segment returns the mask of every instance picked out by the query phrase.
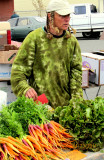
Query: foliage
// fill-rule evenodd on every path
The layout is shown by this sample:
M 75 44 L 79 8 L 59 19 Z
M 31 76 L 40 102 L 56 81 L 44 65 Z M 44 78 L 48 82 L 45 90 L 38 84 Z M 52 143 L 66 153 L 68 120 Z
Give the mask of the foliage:
M 73 99 L 71 100 L 69 105 L 68 106 L 60 107 L 60 106 L 56 108 L 53 117 L 53 119 L 60 123 L 63 127 L 67 128 L 69 132 L 75 139 L 75 148 L 85 151 L 88 150 L 93 151 L 97 151 L 103 147 L 104 143 L 104 98 L 100 97 L 98 97 L 94 99 L 96 100 Z
M 11 103 L 11 104 L 7 106 L 3 106 L 3 108 L 0 112 L 0 136 L 6 136 L 19 137 L 23 137 L 23 135 L 28 134 L 28 125 L 31 124 L 35 124 L 40 125 L 42 123 L 46 123 L 51 116 L 51 112 L 49 112 L 47 106 L 46 108 L 46 104 L 37 103 L 32 100 L 34 99 L 29 99 L 23 96 L 21 97 L 20 97 L 15 101 Z

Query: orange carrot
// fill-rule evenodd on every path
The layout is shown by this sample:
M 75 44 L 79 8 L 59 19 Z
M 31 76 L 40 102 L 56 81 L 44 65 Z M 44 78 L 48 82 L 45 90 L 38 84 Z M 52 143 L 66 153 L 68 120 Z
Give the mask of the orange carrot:
M 48 147 L 49 143 L 48 140 L 44 137 L 41 135 L 43 134 L 37 131 L 36 132 L 36 133 L 39 139 L 40 139 L 40 143 L 46 144 Z
M 59 158 L 55 155 L 52 153 L 46 151 L 46 153 L 49 157 L 49 159 L 55 160 L 59 160 Z
M 29 127 L 31 131 L 30 135 L 36 138 L 38 142 L 39 140 L 35 130 L 32 125 L 29 125 Z
M 10 143 L 15 147 L 19 150 L 17 151 L 19 151 L 29 156 L 32 155 L 33 157 L 34 154 L 32 150 L 30 149 L 31 148 L 23 144 L 21 145 L 17 143 L 16 143 L 8 138 L 0 138 L 0 142 L 5 143 Z
M 21 154 L 20 155 L 23 160 L 30 160 L 30 158 L 25 155 Z
M 31 148 L 32 149 L 34 150 L 34 148 L 32 144 L 26 137 L 25 135 L 24 139 L 28 144 Z
M 35 145 L 39 148 L 38 149 L 43 155 L 45 159 L 46 160 L 47 160 L 47 158 L 42 147 L 41 146 L 39 142 L 37 142 L 36 138 L 29 135 L 27 135 L 27 137 L 32 143 L 37 144 Z
M 11 148 L 7 146 L 8 153 L 11 157 L 15 158 L 15 156 L 16 156 Z M 18 154 L 17 153 L 17 155 L 18 155 Z
M 13 155 L 13 157 L 18 156 L 18 153 L 17 153 L 8 146 L 7 147 L 7 148 L 9 152 L 9 153 Z
M 43 129 L 44 125 L 43 127 L 43 123 L 41 123 L 40 127 Z
M 18 153 L 20 153 L 17 148 L 16 148 L 10 143 L 6 143 L 7 145 L 8 146 L 13 150 Z
M 62 135 L 64 135 L 69 138 L 73 137 L 68 133 L 67 133 L 65 128 L 64 128 L 59 124 L 54 121 L 49 122 L 52 124 L 53 128 L 55 128 L 58 133 L 62 133 Z
M 10 136 L 7 137 L 7 138 L 21 145 L 22 147 L 23 144 L 21 140 Z

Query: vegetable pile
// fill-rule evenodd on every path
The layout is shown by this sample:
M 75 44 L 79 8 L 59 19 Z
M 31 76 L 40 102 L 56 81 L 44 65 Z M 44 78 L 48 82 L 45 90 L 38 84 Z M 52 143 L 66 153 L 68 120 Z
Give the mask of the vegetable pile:
M 70 149 L 74 147 L 72 146 L 71 142 L 71 138 L 72 138 L 69 134 L 64 131 L 66 131 L 62 126 L 57 123 L 53 121 L 50 121 L 50 123 L 42 124 L 41 127 L 38 125 L 29 125 L 29 132 L 30 134 L 23 137 L 22 140 L 9 136 L 5 138 L 4 137 L 0 137 L 0 159 L 3 160 L 14 160 L 12 159 L 19 160 L 44 160 L 60 160 L 58 159 L 64 160 L 67 158 L 68 158 L 64 151 L 62 151 L 63 147 L 65 149 L 66 147 Z
M 11 160 L 15 159 L 16 160 L 60 160 L 58 159 L 64 160 L 68 158 L 64 151 L 61 149 L 70 148 L 68 149 L 73 149 L 73 145 L 72 144 L 73 138 L 69 134 L 65 128 L 64 128 L 59 124 L 54 121 L 51 120 L 52 116 L 51 112 L 48 108 L 46 104 L 42 104 L 38 102 L 38 103 L 33 101 L 33 99 L 29 99 L 23 96 L 24 97 L 19 97 L 16 101 L 12 102 L 9 106 L 3 106 L 2 110 L 0 112 L 0 159 L 3 160 Z
M 64 128 L 68 129 L 70 134 L 75 138 L 74 147 L 83 151 L 89 150 L 90 151 L 97 151 L 104 147 L 104 142 L 104 98 L 100 97 L 98 97 L 94 100 L 74 99 L 69 102 L 71 103 L 67 106 L 61 107 L 60 106 L 56 108 L 53 117 L 53 119 L 61 124 Z
M 8 136 L 17 137 L 23 137 L 23 135 L 28 134 L 28 125 L 31 124 L 35 124 L 40 125 L 41 123 L 45 123 L 50 120 L 51 116 L 51 113 L 46 106 L 46 104 L 36 103 L 34 103 L 33 99 L 29 99 L 24 96 L 20 97 L 15 101 L 13 102 L 8 106 L 4 106 L 0 112 L 0 137 Z

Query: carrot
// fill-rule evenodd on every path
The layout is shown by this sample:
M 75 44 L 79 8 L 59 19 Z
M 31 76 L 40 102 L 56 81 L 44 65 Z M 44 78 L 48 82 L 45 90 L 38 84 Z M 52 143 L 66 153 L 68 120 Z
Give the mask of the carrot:
M 0 137 L 0 142 L 3 143 L 4 142 L 5 143 L 9 142 L 7 143 L 10 143 L 15 146 L 20 146 L 18 147 L 22 146 L 17 143 L 14 143 L 16 142 L 8 138 L 4 138 Z M 22 144 L 23 146 L 23 143 Z
M 7 145 L 8 155 L 11 155 L 9 156 L 15 158 L 15 156 L 13 150 L 9 147 Z
M 6 144 L 3 143 L 2 145 L 3 145 L 4 150 L 6 154 L 6 157 L 8 153 L 9 155 L 9 152 L 7 148 Z
M 43 130 L 43 133 L 47 135 L 48 137 L 48 139 L 49 143 L 50 143 L 55 146 L 57 146 L 54 139 L 50 134 L 48 136 L 46 131 L 47 130 Z
M 10 140 L 12 139 L 6 138 L 0 138 L 0 141 L 5 143 L 9 143 L 15 146 L 15 147 L 23 149 L 28 151 L 30 148 L 22 143 L 21 142 L 22 145 L 19 144 L 14 141 Z
M 73 147 L 71 143 L 73 141 L 68 139 L 73 137 L 71 136 L 67 133 L 65 131 L 67 130 L 65 129 L 59 124 L 53 121 L 49 122 L 51 123 L 48 123 L 49 132 L 50 134 L 53 138 L 56 145 L 61 148 L 66 148 L 67 145 L 69 149 L 70 148 L 74 148 Z M 61 142 L 66 142 L 63 144 L 66 144 L 64 147 Z
M 36 144 L 39 148 L 41 151 L 41 146 L 40 142 L 37 142 L 36 138 L 29 135 L 27 135 L 27 139 L 31 140 L 29 141 Z
M 4 155 L 6 160 L 7 158 L 7 152 L 8 152 L 7 148 L 5 144 L 2 144 L 2 147 L 5 153 Z
M 20 154 L 19 155 L 19 159 L 22 160 L 23 160 Z
M 63 160 L 67 159 L 65 158 L 67 157 L 63 154 L 60 154 L 60 152 L 56 152 L 55 155 Z
M 2 148 L 1 147 L 0 145 L 0 159 L 2 159 L 6 157 L 4 152 Z
M 49 135 L 49 131 L 48 126 L 47 124 L 44 124 L 44 128 L 47 132 L 48 136 Z
M 29 129 L 29 134 L 34 137 L 34 135 L 31 130 L 30 126 L 29 124 L 28 131 Z
M 15 152 L 20 153 L 17 148 L 16 148 L 10 143 L 6 143 L 7 145 L 8 146 L 15 151 Z
M 43 128 L 44 126 L 42 122 L 40 126 L 43 130 Z
M 37 155 L 36 151 L 34 150 L 34 146 L 33 145 L 26 136 L 25 138 L 24 136 L 24 138 L 29 145 L 33 151 L 33 155 L 34 153 L 35 155 L 38 160 L 39 158 Z
M 43 131 L 43 125 L 42 128 L 38 125 L 35 125 L 35 126 L 38 130 Z M 33 127 L 34 127 L 34 126 L 33 125 Z
M 49 144 L 48 140 L 44 137 L 43 137 L 41 132 L 40 134 L 37 130 L 36 133 L 38 136 L 40 140 L 40 143 L 42 143 L 48 146 L 49 146 Z
M 19 156 L 17 155 L 19 154 L 14 151 L 8 146 L 7 145 L 8 152 L 9 150 L 9 155 L 14 158 L 16 157 L 14 156 Z
M 22 146 L 20 144 L 14 142 L 14 141 L 12 141 L 10 139 L 7 138 L 0 138 L 0 139 L 2 139 L 2 141 L 3 143 L 10 143 L 13 145 L 18 149 L 18 151 L 23 153 L 29 156 L 31 155 L 34 156 L 34 152 L 30 149 L 31 148 L 23 144 L 22 144 Z M 1 141 L 1 140 L 0 141 Z
M 29 147 L 29 145 L 23 138 L 22 141 L 25 145 Z
M 45 159 L 46 160 L 47 160 L 47 158 L 42 148 L 40 143 L 38 142 L 37 142 L 36 138 L 29 135 L 27 135 L 27 137 L 32 143 L 37 144 L 35 145 L 39 148 L 38 149 L 43 155 Z
M 49 156 L 49 160 L 50 160 L 50 158 L 53 160 L 59 160 L 59 158 L 53 154 L 48 152 L 45 153 Z
M 65 131 L 67 130 L 60 125 L 58 125 L 58 123 L 53 122 L 55 121 L 50 121 L 50 123 L 53 127 L 53 129 L 54 129 L 60 133 L 62 131 L 66 132 Z M 57 125 L 56 126 L 56 124 L 57 124 Z
M 29 134 L 32 136 L 36 138 L 39 143 L 39 139 L 34 128 L 35 128 L 35 127 L 31 125 L 29 126 L 32 134 Z M 36 129 L 37 131 L 37 128 Z
M 60 135 L 55 128 L 52 129 L 51 127 L 49 130 L 49 133 L 56 136 L 60 138 L 63 138 L 61 137 L 60 136 Z
M 64 129 L 64 127 L 63 127 L 58 123 L 54 121 L 50 121 L 50 124 L 54 124 L 55 126 L 59 128 Z
M 63 133 L 61 134 L 64 135 L 68 138 L 69 138 L 73 137 L 68 133 L 67 133 L 65 128 L 64 128 L 59 124 L 54 121 L 51 121 L 50 124 L 52 124 L 53 128 L 57 130 L 56 131 L 59 133 Z
M 41 153 L 37 145 L 33 143 L 32 144 L 36 152 L 37 153 Z
M 21 154 L 20 153 L 22 160 L 30 160 L 30 158 L 25 155 Z
M 22 141 L 19 139 L 9 136 L 7 138 L 21 145 L 23 145 Z
M 14 158 L 10 157 L 9 156 L 9 160 L 14 160 Z
M 15 160 L 21 160 L 17 157 L 15 157 Z
M 33 151 L 34 149 L 34 148 L 31 142 L 25 137 L 24 138 L 24 139 L 31 148 Z

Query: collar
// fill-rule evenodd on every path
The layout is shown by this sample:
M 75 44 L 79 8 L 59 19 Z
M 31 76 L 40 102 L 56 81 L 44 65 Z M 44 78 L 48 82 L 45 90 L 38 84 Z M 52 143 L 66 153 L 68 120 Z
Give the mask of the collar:
M 53 37 L 58 38 L 60 38 L 64 36 L 66 32 L 65 29 L 62 34 L 63 35 L 58 36 L 51 33 L 53 36 Z M 46 33 L 47 31 L 47 30 L 45 26 L 43 27 L 45 28 L 43 28 Z

